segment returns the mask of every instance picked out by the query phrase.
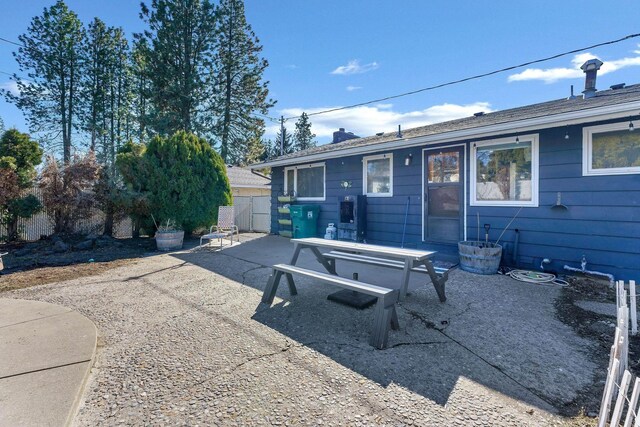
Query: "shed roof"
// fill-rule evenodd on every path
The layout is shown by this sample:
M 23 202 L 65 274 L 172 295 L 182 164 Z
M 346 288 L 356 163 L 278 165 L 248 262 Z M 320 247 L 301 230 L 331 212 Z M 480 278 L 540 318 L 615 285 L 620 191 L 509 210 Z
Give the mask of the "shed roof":
M 396 132 L 389 132 L 384 134 L 349 140 L 333 144 L 327 144 L 278 157 L 257 165 L 251 165 L 252 168 L 298 163 L 319 158 L 324 154 L 335 152 L 335 156 L 348 155 L 339 151 L 361 148 L 374 152 L 377 148 L 386 149 L 392 141 L 399 142 L 417 138 L 456 133 L 470 138 L 474 138 L 474 130 L 479 130 L 502 129 L 505 134 L 509 128 L 514 131 L 528 123 L 551 123 L 555 120 L 567 124 L 586 121 L 612 111 L 611 107 L 616 106 L 626 107 L 615 109 L 628 111 L 640 108 L 640 84 L 615 89 L 597 91 L 593 97 L 586 99 L 579 97 L 572 99 L 561 99 L 499 111 L 403 130 L 401 139 Z M 633 115 L 640 115 L 640 111 L 636 111 Z M 537 127 L 553 127 L 549 125 Z
M 258 188 L 269 188 L 271 183 L 269 179 L 252 173 L 250 168 L 243 168 L 243 167 L 227 165 L 227 174 L 231 187 Z

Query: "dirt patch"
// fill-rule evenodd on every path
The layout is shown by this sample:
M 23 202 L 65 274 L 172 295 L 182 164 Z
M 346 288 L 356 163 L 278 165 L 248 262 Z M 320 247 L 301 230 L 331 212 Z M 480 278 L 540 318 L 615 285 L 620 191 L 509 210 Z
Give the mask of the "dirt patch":
M 2 257 L 4 268 L 0 273 L 0 292 L 96 275 L 100 274 L 110 269 L 133 263 L 138 259 L 155 250 L 155 241 L 150 238 L 116 239 L 105 236 L 55 235 L 35 242 L 19 242 L 0 245 L 0 253 L 9 253 Z
M 600 367 L 596 371 L 591 385 L 582 390 L 574 400 L 560 409 L 562 415 L 573 416 L 577 414 L 585 414 L 592 418 L 598 414 L 607 374 L 610 351 L 614 338 L 616 318 L 584 309 L 575 304 L 580 301 L 593 301 L 604 303 L 615 304 L 616 300 L 615 289 L 610 287 L 609 283 L 584 277 L 569 277 L 569 286 L 563 288 L 561 295 L 556 301 L 556 315 L 560 320 L 574 329 L 579 336 L 590 339 L 596 346 L 590 350 L 592 360 Z M 637 376 L 640 366 L 640 338 L 630 336 L 629 351 L 629 370 Z M 584 422 L 589 418 L 583 418 Z
M 73 279 L 98 275 L 108 270 L 126 265 L 134 264 L 138 261 L 134 259 L 125 259 L 107 262 L 90 263 L 56 267 L 46 267 L 0 275 L 0 293 L 7 291 L 69 280 Z

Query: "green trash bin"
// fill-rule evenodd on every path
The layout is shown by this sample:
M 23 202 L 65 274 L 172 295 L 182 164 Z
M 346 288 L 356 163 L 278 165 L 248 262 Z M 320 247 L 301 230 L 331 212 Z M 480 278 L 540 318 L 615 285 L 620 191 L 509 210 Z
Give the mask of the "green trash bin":
M 296 238 L 317 237 L 317 225 L 320 208 L 320 205 L 290 205 L 290 213 L 292 221 L 293 231 L 293 237 Z

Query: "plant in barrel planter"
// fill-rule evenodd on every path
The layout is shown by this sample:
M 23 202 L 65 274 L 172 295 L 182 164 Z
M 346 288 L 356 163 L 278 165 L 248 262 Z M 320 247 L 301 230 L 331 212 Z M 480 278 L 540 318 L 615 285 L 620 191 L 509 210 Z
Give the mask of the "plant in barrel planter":
M 480 241 L 480 217 L 478 213 L 477 220 L 478 240 L 474 241 L 462 241 L 458 243 L 460 263 L 460 268 L 465 271 L 485 275 L 496 274 L 499 268 L 502 255 L 502 246 L 498 244 L 507 230 L 522 210 L 522 206 L 520 208 L 505 227 L 495 243 L 489 242 L 489 236 L 490 224 L 484 224 L 485 234 L 485 241 Z
M 183 245 L 184 235 L 184 231 L 177 228 L 175 224 L 175 221 L 169 220 L 160 224 L 156 223 L 154 217 L 154 223 L 156 227 L 155 239 L 158 250 L 168 251 L 181 249 Z
M 474 273 L 487 275 L 497 273 L 499 267 L 502 254 L 502 246 L 496 243 L 479 241 L 462 241 L 458 243 L 460 263 L 460 268 L 465 271 Z
M 124 169 L 122 173 L 123 177 L 131 187 L 144 195 L 148 202 L 148 209 L 159 222 L 155 224 L 157 229 L 156 238 L 158 249 L 167 250 L 163 247 L 165 239 L 175 241 L 176 249 L 181 248 L 184 235 L 189 234 L 195 229 L 216 223 L 218 207 L 232 205 L 232 195 L 224 164 L 219 154 L 213 150 L 208 142 L 192 134 L 180 131 L 168 138 L 156 136 L 143 149 L 131 149 L 118 155 L 118 165 Z

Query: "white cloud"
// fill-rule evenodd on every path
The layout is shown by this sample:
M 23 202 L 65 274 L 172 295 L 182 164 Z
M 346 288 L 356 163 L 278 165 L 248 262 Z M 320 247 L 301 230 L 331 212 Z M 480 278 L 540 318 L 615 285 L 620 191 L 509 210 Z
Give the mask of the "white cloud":
M 295 64 L 289 64 L 284 66 L 286 67 L 284 68 L 291 69 L 298 69 L 299 67 Z
M 571 61 L 573 67 L 569 68 L 553 68 L 547 69 L 533 68 L 529 68 L 519 73 L 510 75 L 508 78 L 508 82 L 519 81 L 539 80 L 549 84 L 564 79 L 581 78 L 584 74 L 580 67 L 586 61 L 593 58 L 598 58 L 598 55 L 590 53 L 582 53 L 574 56 Z M 605 61 L 598 73 L 602 75 L 616 71 L 620 69 L 635 66 L 640 66 L 640 56 L 628 57 L 618 59 Z M 635 50 L 633 53 L 640 55 L 640 50 Z
M 346 87 L 346 90 L 352 92 L 350 91 L 354 91 L 362 89 L 362 87 L 358 86 L 351 86 L 351 85 Z
M 6 90 L 12 94 L 12 95 L 16 96 L 20 93 L 16 82 L 12 80 L 6 82 L 0 83 L 0 89 Z
M 365 73 L 379 68 L 379 64 L 377 62 L 373 62 L 366 64 L 361 65 L 357 59 L 355 60 L 351 60 L 345 65 L 341 65 L 331 72 L 331 74 L 338 75 L 348 75 Z
M 309 117 L 312 124 L 312 132 L 316 134 L 319 143 L 330 142 L 334 131 L 341 127 L 360 136 L 370 136 L 380 132 L 395 132 L 399 123 L 405 129 L 446 121 L 469 116 L 479 111 L 490 112 L 490 104 L 486 102 L 477 102 L 465 105 L 449 104 L 436 105 L 422 110 L 406 112 L 397 112 L 392 109 L 393 104 L 381 104 L 373 106 L 362 106 Z M 278 114 L 286 117 L 299 116 L 304 112 L 308 114 L 338 107 L 303 108 L 290 108 L 279 111 Z M 266 129 L 266 138 L 273 138 L 278 131 L 278 124 Z M 285 125 L 292 133 L 295 128 L 295 119 L 291 119 Z

